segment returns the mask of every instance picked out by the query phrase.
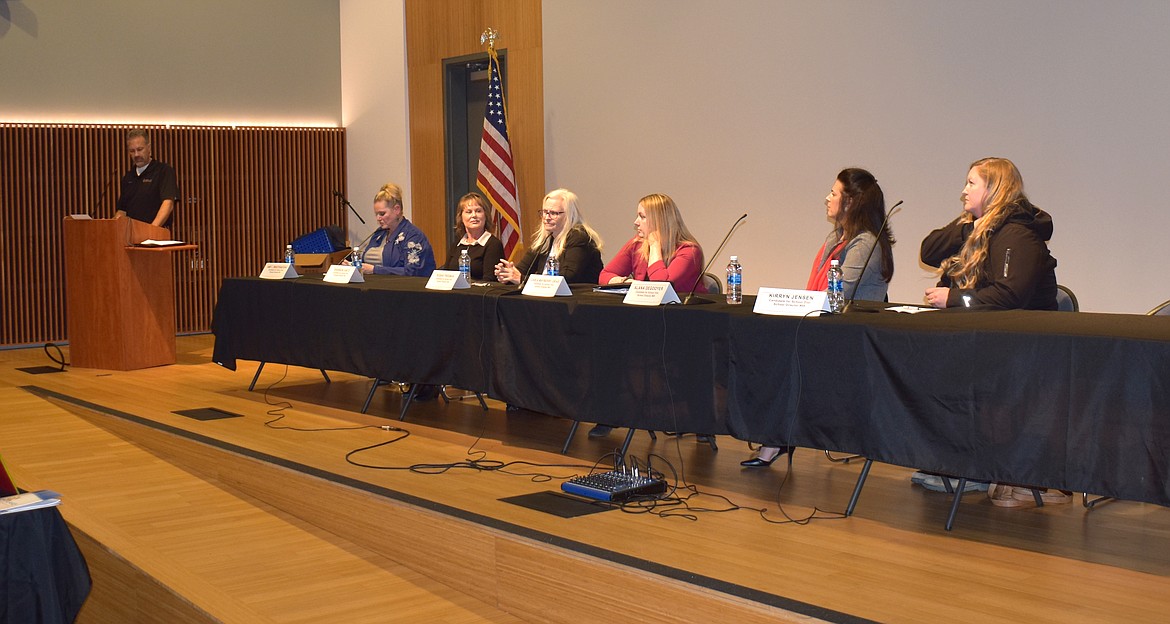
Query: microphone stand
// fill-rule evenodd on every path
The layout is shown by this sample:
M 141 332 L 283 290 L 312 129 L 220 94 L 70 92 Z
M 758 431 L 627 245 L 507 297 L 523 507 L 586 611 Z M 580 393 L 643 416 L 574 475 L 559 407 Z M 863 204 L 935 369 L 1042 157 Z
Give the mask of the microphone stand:
M 748 215 L 745 213 L 735 221 L 722 241 L 701 272 L 691 290 L 682 301 L 683 305 L 693 305 L 713 303 L 713 301 L 706 299 L 694 297 L 696 291 L 704 276 L 714 260 L 718 257 L 724 246 L 728 241 L 736 228 Z
M 96 215 L 98 209 L 100 209 L 102 202 L 108 191 L 114 179 L 108 179 L 104 187 L 97 200 L 93 205 L 93 209 Z M 118 173 L 117 169 L 110 175 L 116 176 Z
M 363 225 L 366 223 L 358 212 L 346 198 L 338 191 L 333 191 L 334 196 L 338 198 L 342 204 L 350 209 Z
M 860 285 L 866 270 L 876 248 L 880 246 L 882 237 L 888 224 L 890 218 L 904 201 L 900 200 L 888 210 L 877 233 L 875 243 L 871 248 L 858 277 L 858 281 L 850 298 L 846 305 L 842 308 L 841 313 L 847 313 L 853 311 L 855 301 L 857 293 L 857 287 Z

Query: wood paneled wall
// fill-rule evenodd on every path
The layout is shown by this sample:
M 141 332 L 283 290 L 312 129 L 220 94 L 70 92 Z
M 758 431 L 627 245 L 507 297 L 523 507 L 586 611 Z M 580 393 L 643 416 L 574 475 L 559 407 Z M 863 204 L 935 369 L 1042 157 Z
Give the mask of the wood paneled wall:
M 407 0 L 405 7 L 410 129 L 412 219 L 427 235 L 435 249 L 437 262 L 442 263 L 446 257 L 446 209 L 456 198 L 446 198 L 445 175 L 445 136 L 443 86 L 443 59 L 484 52 L 487 48 L 479 43 L 481 33 L 489 26 L 500 32 L 495 49 L 507 51 L 506 100 L 521 210 L 522 238 L 526 242 L 539 222 L 537 212 L 545 191 L 542 23 L 541 0 Z
M 217 291 L 224 277 L 257 274 L 264 262 L 281 259 L 285 245 L 298 236 L 334 223 L 345 229 L 346 215 L 331 191 L 345 189 L 345 131 L 339 128 L 149 127 L 154 157 L 175 167 L 182 198 L 172 222 L 172 237 L 199 245 L 199 251 L 174 254 L 177 328 L 180 333 L 209 331 Z M 120 176 L 130 167 L 124 141 L 129 126 L 0 124 L 0 331 L 0 347 L 66 340 L 62 235 L 62 219 L 70 213 L 88 213 L 97 218 L 113 217 L 120 188 Z

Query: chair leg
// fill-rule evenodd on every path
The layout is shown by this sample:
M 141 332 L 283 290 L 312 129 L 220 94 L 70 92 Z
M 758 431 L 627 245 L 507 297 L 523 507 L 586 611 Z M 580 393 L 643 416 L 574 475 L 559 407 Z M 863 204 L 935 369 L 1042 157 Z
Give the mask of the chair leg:
M 381 379 L 377 378 L 374 378 L 373 384 L 366 398 L 361 411 L 362 414 L 367 413 L 370 404 L 378 387 L 383 383 Z
M 851 516 L 853 513 L 863 487 L 872 466 L 873 460 L 867 458 L 864 464 L 859 476 L 845 513 L 846 517 Z
M 483 397 L 482 393 L 476 392 L 475 395 L 478 401 L 482 408 L 485 412 L 489 411 L 485 401 Z
M 325 370 L 326 369 L 319 369 L 319 370 L 327 384 L 331 383 L 331 379 L 330 378 Z
M 958 485 L 954 490 L 953 502 L 951 508 L 945 527 L 946 531 L 951 531 L 965 488 L 967 480 L 965 477 L 960 477 Z M 949 488 L 949 478 L 944 476 L 943 481 Z
M 1112 497 L 1106 496 L 1102 496 L 1091 499 L 1090 498 L 1088 493 L 1082 493 L 1082 504 L 1085 509 L 1091 510 L 1098 504 L 1114 500 L 1116 500 Z
M 404 398 L 400 414 L 399 420 L 403 422 L 408 409 L 415 396 L 419 386 L 417 383 L 412 383 L 410 390 Z
M 259 377 L 266 363 L 266 362 L 261 361 L 249 386 L 248 387 L 248 391 L 253 391 Z
M 716 441 L 716 435 L 708 435 L 708 442 L 712 451 L 716 452 L 719 450 Z
M 620 449 L 619 456 L 624 457 L 627 453 L 628 449 L 632 441 L 632 439 L 636 430 L 634 428 L 630 428 Z
M 567 435 L 561 451 L 562 455 L 565 455 L 578 428 L 580 423 L 579 421 L 573 420 L 571 426 Z
M 1032 493 L 1037 507 L 1043 507 L 1044 505 L 1039 489 L 1035 488 L 1031 488 Z
M 837 463 L 843 463 L 848 464 L 851 460 L 855 459 L 859 459 L 864 456 L 856 454 L 840 457 L 836 457 L 832 455 L 830 451 L 826 450 L 824 452 L 827 459 L 832 462 Z
M 652 430 L 647 430 L 650 437 L 652 441 L 657 441 L 657 439 L 656 432 Z

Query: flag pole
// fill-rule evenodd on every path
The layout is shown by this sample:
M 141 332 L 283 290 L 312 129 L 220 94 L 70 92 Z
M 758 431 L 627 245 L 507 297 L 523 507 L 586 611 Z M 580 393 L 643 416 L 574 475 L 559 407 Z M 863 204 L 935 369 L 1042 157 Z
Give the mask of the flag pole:
M 476 183 L 477 188 L 484 193 L 494 209 L 493 219 L 497 236 L 505 246 L 505 258 L 514 260 L 514 256 L 523 248 L 521 237 L 519 196 L 509 135 L 506 102 L 503 96 L 502 78 L 498 58 L 494 45 L 499 35 L 498 31 L 489 27 L 481 34 L 480 43 L 488 46 L 489 62 L 489 83 L 488 96 Z

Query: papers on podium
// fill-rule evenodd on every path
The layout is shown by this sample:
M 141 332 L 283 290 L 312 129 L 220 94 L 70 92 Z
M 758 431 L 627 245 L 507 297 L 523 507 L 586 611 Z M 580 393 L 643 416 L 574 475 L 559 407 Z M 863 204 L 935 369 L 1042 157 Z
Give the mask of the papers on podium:
M 283 279 L 300 277 L 291 263 L 267 263 L 258 277 L 265 279 Z
M 630 281 L 628 292 L 623 300 L 624 304 L 651 306 L 657 306 L 663 304 L 677 304 L 681 302 L 670 282 L 642 281 Z
M 60 504 L 60 494 L 46 490 L 24 493 L 0 498 L 0 515 L 56 506 Z
M 359 267 L 348 265 L 332 265 L 324 276 L 323 281 L 331 283 L 338 283 L 342 284 L 349 283 L 364 283 L 364 278 Z
M 449 291 L 455 289 L 465 289 L 470 288 L 470 285 L 461 271 L 455 270 L 434 270 L 425 287 L 427 289 L 445 291 Z
M 572 293 L 565 280 L 565 276 L 535 275 L 528 276 L 528 278 L 524 288 L 521 294 L 528 296 L 546 297 L 565 296 L 571 296 Z

